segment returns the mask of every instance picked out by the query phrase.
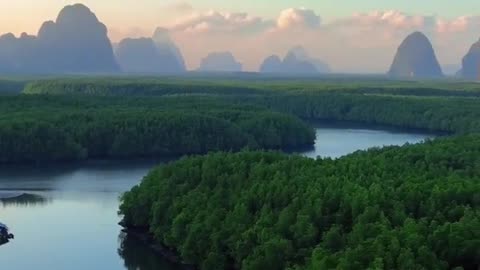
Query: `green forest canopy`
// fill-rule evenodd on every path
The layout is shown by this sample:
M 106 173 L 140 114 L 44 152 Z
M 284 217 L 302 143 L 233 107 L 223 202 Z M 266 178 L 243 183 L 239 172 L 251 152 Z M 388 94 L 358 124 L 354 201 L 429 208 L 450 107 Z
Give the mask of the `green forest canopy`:
M 153 170 L 140 185 L 123 196 L 121 210 L 127 225 L 144 227 L 154 234 L 156 241 L 177 250 L 187 262 L 198 265 L 203 269 L 220 269 L 232 265 L 242 269 L 453 269 L 477 269 L 480 261 L 479 210 L 480 134 L 440 139 L 420 145 L 379 149 L 356 153 L 338 160 L 322 159 L 316 160 L 265 152 L 219 153 L 185 159 Z M 76 77 L 35 81 L 31 78 L 0 81 L 0 93 L 24 95 L 4 96 L 0 99 L 0 163 L 58 161 L 92 158 L 124 158 L 205 153 L 209 151 L 251 149 L 274 149 L 312 145 L 314 138 L 313 130 L 299 119 L 345 120 L 445 132 L 456 135 L 480 133 L 480 89 L 478 84 L 458 81 L 394 81 L 376 78 L 347 78 L 341 77 L 288 79 L 227 76 L 223 78 L 80 78 Z
M 192 154 L 199 154 L 211 151 L 237 151 L 243 148 L 258 149 L 275 149 L 304 147 L 313 145 L 315 137 L 313 129 L 296 117 L 254 106 L 226 104 L 219 100 L 208 98 L 191 99 L 182 97 L 154 100 L 144 98 L 127 100 L 118 98 L 116 102 L 106 98 L 86 97 L 13 96 L 0 99 L 0 163 L 20 163 L 62 161 L 67 161 L 91 158 L 154 158 Z
M 372 150 L 353 154 L 337 160 L 325 159 L 314 160 L 277 153 L 243 152 L 235 154 L 221 153 L 183 159 L 177 162 L 157 167 L 136 187 L 122 197 L 120 210 L 128 227 L 147 227 L 158 242 L 178 251 L 186 263 L 199 265 L 201 269 L 226 269 L 230 266 L 240 269 L 451 269 L 467 269 L 476 270 L 480 262 L 480 173 L 480 136 L 466 136 L 462 137 L 440 139 L 423 144 Z

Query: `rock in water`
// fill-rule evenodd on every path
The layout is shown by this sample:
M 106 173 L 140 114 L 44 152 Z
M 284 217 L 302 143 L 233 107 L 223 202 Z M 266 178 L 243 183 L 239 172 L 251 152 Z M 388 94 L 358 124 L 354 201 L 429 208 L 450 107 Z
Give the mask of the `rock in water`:
M 478 42 L 474 43 L 465 57 L 463 58 L 462 65 L 461 75 L 463 78 L 475 80 L 480 80 L 480 39 Z
M 200 65 L 199 71 L 214 72 L 238 72 L 242 71 L 242 64 L 236 61 L 236 60 L 232 53 L 228 52 L 213 52 L 215 53 L 210 53 L 207 57 L 203 58 Z
M 260 67 L 260 72 L 265 73 L 280 73 L 283 71 L 282 66 L 282 61 L 279 56 L 275 55 L 274 55 L 267 57 L 263 62 Z
M 56 22 L 47 22 L 43 24 L 38 34 L 38 44 L 42 59 L 46 65 L 46 70 L 53 73 L 108 73 L 118 71 L 118 67 L 114 57 L 112 46 L 107 35 L 107 27 L 99 21 L 94 13 L 90 11 L 87 7 L 81 4 L 76 4 L 63 8 L 57 18 Z
M 443 77 L 442 71 L 434 52 L 432 45 L 427 37 L 422 32 L 414 32 L 407 37 L 401 44 L 396 54 L 391 67 L 388 73 L 391 76 L 397 77 L 424 78 L 436 78 Z

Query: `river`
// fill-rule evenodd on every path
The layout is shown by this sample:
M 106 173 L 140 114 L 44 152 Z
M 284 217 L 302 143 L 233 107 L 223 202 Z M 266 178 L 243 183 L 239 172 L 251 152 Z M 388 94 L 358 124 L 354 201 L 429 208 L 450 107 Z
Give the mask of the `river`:
M 8 224 L 15 235 L 15 239 L 9 243 L 0 247 L 0 261 L 2 269 L 17 270 L 33 269 L 38 270 L 61 269 L 79 270 L 92 269 L 109 269 L 170 270 L 179 268 L 157 256 L 147 247 L 133 238 L 123 235 L 118 224 L 119 218 L 117 214 L 119 195 L 140 182 L 142 178 L 155 164 L 154 162 L 93 162 L 80 165 L 52 166 L 39 168 L 23 167 L 1 168 L 0 173 L 0 193 L 27 193 L 32 195 L 14 200 L 0 202 L 0 222 Z M 323 124 L 316 129 L 317 139 L 314 149 L 300 153 L 309 157 L 319 156 L 336 158 L 358 150 L 387 145 L 402 145 L 406 143 L 418 143 L 432 136 L 425 134 L 411 132 L 393 131 Z

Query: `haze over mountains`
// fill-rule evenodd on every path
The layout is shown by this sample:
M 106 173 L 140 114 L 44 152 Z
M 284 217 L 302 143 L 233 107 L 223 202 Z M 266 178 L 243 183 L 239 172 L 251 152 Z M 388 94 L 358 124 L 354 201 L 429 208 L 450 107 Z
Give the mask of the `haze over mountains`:
M 270 56 L 265 59 L 261 65 L 259 71 L 262 73 L 289 74 L 309 74 L 326 73 L 330 73 L 330 67 L 325 63 L 318 59 L 311 58 L 306 50 L 302 46 L 298 46 L 289 50 L 289 51 L 282 61 L 279 56 L 275 55 Z
M 186 71 L 184 59 L 178 47 L 174 44 L 169 35 L 168 30 L 160 28 L 159 27 L 151 38 L 123 39 L 117 46 L 115 51 L 118 62 L 123 71 L 130 73 L 155 73 L 170 74 L 181 73 Z
M 180 50 L 171 37 L 168 29 L 158 27 L 152 36 L 139 38 L 125 38 L 116 45 L 114 50 L 108 37 L 107 29 L 90 9 L 80 3 L 63 8 L 55 21 L 46 21 L 35 36 L 24 33 L 17 37 L 12 34 L 0 35 L 0 73 L 33 74 L 88 74 L 125 72 L 130 73 L 175 74 L 187 71 L 185 60 Z M 426 35 L 415 31 L 402 42 L 387 74 L 394 77 L 415 78 L 436 78 L 443 77 L 434 49 Z M 283 59 L 275 54 L 267 57 L 259 67 L 261 73 L 289 74 L 315 74 L 332 72 L 328 64 L 309 55 L 301 45 L 289 50 Z M 198 70 L 206 72 L 236 72 L 244 70 L 242 61 L 237 59 L 227 46 L 225 52 L 215 52 L 214 48 L 201 61 Z M 450 70 L 446 74 L 454 74 L 469 79 L 480 79 L 480 41 L 475 43 L 464 57 L 461 70 L 457 72 Z
M 209 54 L 204 58 L 202 60 L 200 66 L 198 70 L 204 72 L 238 72 L 242 71 L 242 64 L 236 60 L 231 52 L 214 52 Z
M 19 73 L 107 73 L 118 72 L 119 68 L 115 60 L 111 44 L 107 36 L 107 29 L 88 8 L 80 4 L 66 6 L 59 14 L 55 22 L 47 21 L 41 27 L 37 36 L 23 34 L 18 38 L 11 34 L 7 34 L 0 37 L 0 54 L 1 66 L 4 72 Z
M 480 80 L 480 40 L 478 41 L 472 45 L 469 51 L 463 59 L 462 64 L 462 68 L 460 72 L 460 75 L 465 78 L 470 79 Z

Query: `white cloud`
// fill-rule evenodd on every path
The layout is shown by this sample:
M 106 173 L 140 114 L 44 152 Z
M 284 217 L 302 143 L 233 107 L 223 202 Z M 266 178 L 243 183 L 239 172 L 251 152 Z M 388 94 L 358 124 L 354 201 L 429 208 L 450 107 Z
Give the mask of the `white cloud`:
M 320 16 L 319 16 L 312 10 L 307 9 L 303 8 L 290 8 L 282 11 L 281 12 L 277 20 L 277 24 L 278 28 L 283 29 L 293 28 L 298 27 L 303 27 L 313 29 L 319 27 L 321 22 Z
M 341 19 L 336 23 L 351 25 L 370 26 L 368 27 L 377 26 L 392 27 L 400 29 L 403 28 L 412 28 L 429 27 L 433 25 L 434 18 L 430 16 L 424 16 L 410 15 L 394 10 L 388 11 L 375 11 L 368 13 L 357 13 L 350 17 L 345 19 Z
M 213 33 L 236 34 L 240 33 L 251 34 L 262 32 L 270 27 L 273 23 L 269 20 L 265 20 L 260 17 L 251 16 L 246 13 L 233 13 L 214 11 L 210 11 L 206 13 L 196 13 L 177 21 L 171 29 L 174 31 L 180 31 L 194 33 Z
M 382 73 L 387 71 L 398 46 L 407 35 L 414 31 L 422 31 L 430 38 L 442 64 L 458 64 L 468 49 L 480 36 L 480 16 L 465 16 L 448 20 L 433 16 L 412 15 L 397 11 L 374 11 L 367 13 L 357 13 L 345 18 L 340 18 L 323 24 L 321 17 L 312 10 L 301 8 L 284 9 L 274 20 L 242 13 L 233 13 L 214 11 L 193 14 L 176 22 L 171 28 L 173 37 L 184 52 L 191 68 L 196 68 L 201 58 L 213 51 L 231 51 L 239 61 L 243 62 L 246 70 L 256 70 L 264 58 L 272 54 L 284 55 L 287 50 L 296 45 L 302 45 L 311 52 L 312 56 L 327 61 L 336 72 L 369 72 Z
M 193 6 L 189 3 L 184 1 L 173 1 L 175 2 L 168 3 L 165 7 L 164 9 L 167 11 L 172 12 L 179 14 L 184 14 L 189 13 L 194 11 L 194 10 Z
M 480 16 L 462 16 L 451 20 L 445 20 L 441 19 L 437 20 L 437 31 L 441 33 L 463 32 L 470 31 L 477 31 L 480 35 Z

